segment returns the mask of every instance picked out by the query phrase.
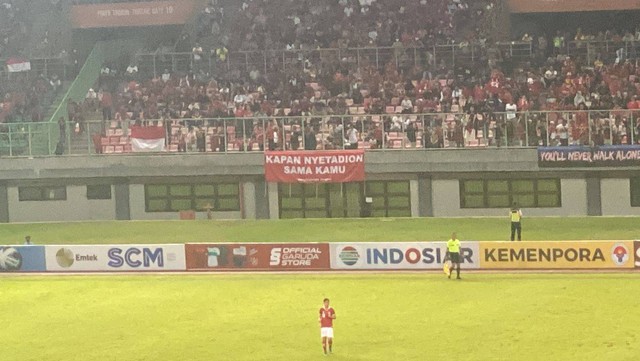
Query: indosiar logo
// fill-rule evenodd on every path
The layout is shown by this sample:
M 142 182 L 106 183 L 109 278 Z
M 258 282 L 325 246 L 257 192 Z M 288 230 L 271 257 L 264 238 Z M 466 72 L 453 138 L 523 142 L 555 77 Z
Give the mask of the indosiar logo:
M 618 243 L 619 244 L 615 244 L 612 248 L 612 259 L 615 264 L 619 266 L 623 266 L 629 259 L 629 251 L 625 245 Z
M 367 248 L 365 254 L 366 263 L 375 265 L 382 264 L 387 264 L 396 265 L 405 263 L 412 264 L 442 264 L 444 261 L 446 250 L 434 247 L 418 248 L 405 248 L 407 249 L 397 248 Z M 473 264 L 473 250 L 469 248 L 460 248 L 460 261 L 464 264 Z
M 155 265 L 160 268 L 164 268 L 164 253 L 162 248 L 140 248 L 133 247 L 125 249 L 119 248 L 111 248 L 108 252 L 108 257 L 109 259 L 108 266 L 115 268 L 119 268 L 126 265 L 132 268 L 137 268 L 142 267 L 147 268 Z
M 356 264 L 360 258 L 360 255 L 357 249 L 351 246 L 345 246 L 339 254 L 339 258 L 344 264 L 348 266 L 352 266 Z

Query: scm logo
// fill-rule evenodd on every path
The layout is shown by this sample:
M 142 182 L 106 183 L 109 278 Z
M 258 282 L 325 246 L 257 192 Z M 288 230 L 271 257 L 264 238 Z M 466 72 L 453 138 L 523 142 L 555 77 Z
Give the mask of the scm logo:
M 111 248 L 108 252 L 108 257 L 109 259 L 108 266 L 118 268 L 128 265 L 130 267 L 135 268 L 142 267 L 147 268 L 154 264 L 161 268 L 164 267 L 164 254 L 162 248 L 130 248 L 126 249 L 116 248 Z

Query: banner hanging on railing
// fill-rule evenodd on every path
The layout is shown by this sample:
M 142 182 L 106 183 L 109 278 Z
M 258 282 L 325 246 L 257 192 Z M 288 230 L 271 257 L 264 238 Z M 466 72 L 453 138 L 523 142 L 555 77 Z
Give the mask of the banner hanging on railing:
M 6 61 L 6 63 L 8 72 L 21 72 L 30 71 L 31 69 L 31 63 L 29 60 L 21 58 L 11 58 Z
M 133 126 L 130 129 L 132 150 L 135 152 L 157 152 L 164 151 L 165 147 L 165 139 L 166 135 L 164 127 L 151 126 L 147 127 Z
M 265 177 L 267 182 L 292 183 L 335 183 L 364 181 L 365 177 L 364 162 L 364 150 L 348 150 L 346 151 L 274 151 L 265 153 Z
M 624 146 L 611 146 L 589 147 L 574 146 L 562 147 L 542 147 L 538 148 L 538 163 L 540 167 L 610 167 L 633 166 L 640 166 L 640 146 L 636 145 L 632 146 L 626 145 Z

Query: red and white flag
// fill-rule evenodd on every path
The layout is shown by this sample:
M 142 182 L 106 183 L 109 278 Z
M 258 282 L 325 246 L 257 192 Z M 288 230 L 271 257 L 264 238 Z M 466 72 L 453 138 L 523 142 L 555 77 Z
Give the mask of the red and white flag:
M 156 152 L 165 150 L 165 131 L 164 127 L 151 126 L 147 127 L 133 126 L 130 128 L 132 151 L 135 152 Z
M 6 61 L 8 71 L 11 72 L 19 72 L 30 71 L 31 69 L 31 65 L 29 60 L 20 58 L 11 58 Z

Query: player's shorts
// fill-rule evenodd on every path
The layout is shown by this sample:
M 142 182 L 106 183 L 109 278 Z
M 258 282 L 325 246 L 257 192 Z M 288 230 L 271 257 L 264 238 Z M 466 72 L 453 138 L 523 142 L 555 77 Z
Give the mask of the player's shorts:
M 456 252 L 457 253 L 454 253 L 450 252 L 449 255 L 450 255 L 450 259 L 452 263 L 460 263 L 460 254 Z
M 321 337 L 325 337 L 332 338 L 334 337 L 333 328 L 331 327 L 322 327 L 321 330 Z

